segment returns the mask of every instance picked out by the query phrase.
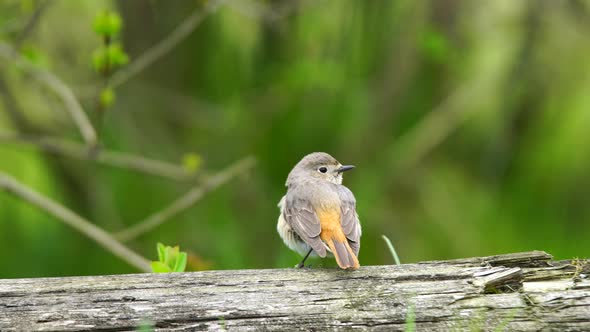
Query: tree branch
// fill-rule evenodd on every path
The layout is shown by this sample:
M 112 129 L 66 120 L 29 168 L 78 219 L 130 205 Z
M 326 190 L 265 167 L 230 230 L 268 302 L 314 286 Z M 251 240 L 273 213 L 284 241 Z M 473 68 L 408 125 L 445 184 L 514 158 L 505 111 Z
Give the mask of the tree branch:
M 36 27 L 41 17 L 46 11 L 49 7 L 53 0 L 44 0 L 46 1 L 41 1 L 37 5 L 35 10 L 20 33 L 19 34 L 16 39 L 15 44 L 17 48 L 21 45 Z
M 0 172 L 0 188 L 16 196 L 45 211 L 56 218 L 80 232 L 100 245 L 105 249 L 143 272 L 151 272 L 150 262 L 121 243 L 106 232 L 92 223 L 52 200 L 32 190 L 7 174 Z
M 135 238 L 153 229 L 183 211 L 189 208 L 203 198 L 205 194 L 221 186 L 236 176 L 246 171 L 254 166 L 256 161 L 251 155 L 237 162 L 216 174 L 212 176 L 201 185 L 195 187 L 166 207 L 150 216 L 144 220 L 114 235 L 122 241 L 127 241 Z
M 139 73 L 169 52 L 190 35 L 202 22 L 207 16 L 217 11 L 227 0 L 212 0 L 207 2 L 204 8 L 196 10 L 165 38 L 146 51 L 139 57 L 128 65 L 115 73 L 109 81 L 111 86 L 114 88 L 124 83 L 131 78 Z
M 57 77 L 53 74 L 36 66 L 24 58 L 13 48 L 8 44 L 4 42 L 0 42 L 0 57 L 11 61 L 19 66 L 19 68 L 29 73 L 56 93 L 63 101 L 66 109 L 76 124 L 80 132 L 86 143 L 90 146 L 95 146 L 97 141 L 96 133 L 83 109 L 70 88 Z
M 54 154 L 81 160 L 88 160 L 109 166 L 121 168 L 180 181 L 184 181 L 191 180 L 195 178 L 194 174 L 186 170 L 181 166 L 175 164 L 147 158 L 140 156 L 126 153 L 94 148 L 68 140 L 55 138 L 43 137 L 30 137 L 14 134 L 0 133 L 0 142 L 29 145 L 41 150 Z

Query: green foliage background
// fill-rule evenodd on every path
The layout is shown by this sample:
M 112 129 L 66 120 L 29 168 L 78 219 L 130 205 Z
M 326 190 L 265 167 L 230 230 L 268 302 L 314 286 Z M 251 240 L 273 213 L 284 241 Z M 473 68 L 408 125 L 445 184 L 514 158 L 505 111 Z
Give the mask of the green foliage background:
M 132 152 L 180 164 L 188 152 L 199 155 L 204 172 L 213 172 L 246 155 L 254 155 L 259 162 L 253 170 L 212 193 L 189 210 L 128 245 L 152 260 L 156 260 L 155 243 L 177 244 L 189 254 L 188 270 L 292 267 L 300 259 L 283 245 L 275 230 L 279 200 L 285 191 L 284 182 L 291 167 L 308 152 L 327 151 L 344 163 L 356 164 L 357 168 L 345 176 L 345 183 L 356 194 L 363 230 L 360 264 L 389 264 L 393 261 L 380 235 L 385 234 L 392 240 L 403 262 L 473 256 L 539 249 L 561 258 L 590 256 L 590 38 L 590 5 L 588 1 L 514 0 L 481 1 L 343 0 L 297 1 L 231 0 L 203 22 L 191 36 L 136 77 L 115 89 L 116 99 L 101 119 L 97 114 L 99 89 L 101 79 L 92 68 L 92 52 L 102 42 L 91 28 L 95 15 L 106 8 L 116 11 L 123 17 L 122 43 L 131 63 L 176 27 L 203 1 L 81 1 L 55 0 L 47 7 L 35 28 L 17 48 L 31 60 L 59 76 L 76 91 L 94 123 L 102 122 L 101 141 L 109 149 Z M 42 153 L 33 148 L 0 142 L 0 169 L 114 233 L 137 222 L 171 202 L 191 187 L 191 183 L 180 183 L 133 172 Z M 0 191 L 0 278 L 19 277 L 127 273 L 135 270 L 63 224 L 17 198 Z M 16 106 L 36 133 L 81 140 L 60 100 L 13 65 L 0 62 L 0 131 L 15 132 L 24 130 L 7 107 Z M 14 45 L 40 1 L 8 0 L 0 4 L 0 39 Z M 332 265 L 328 260 L 316 264 Z

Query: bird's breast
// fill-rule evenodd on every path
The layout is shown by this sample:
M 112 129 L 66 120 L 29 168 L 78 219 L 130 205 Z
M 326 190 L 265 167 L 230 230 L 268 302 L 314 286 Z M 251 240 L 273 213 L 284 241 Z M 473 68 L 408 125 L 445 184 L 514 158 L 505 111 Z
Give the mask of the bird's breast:
M 340 206 L 340 198 L 337 190 L 336 185 L 323 181 L 321 182 L 311 182 L 307 184 L 302 188 L 308 198 L 312 204 L 316 209 L 328 209 L 336 207 L 339 208 Z

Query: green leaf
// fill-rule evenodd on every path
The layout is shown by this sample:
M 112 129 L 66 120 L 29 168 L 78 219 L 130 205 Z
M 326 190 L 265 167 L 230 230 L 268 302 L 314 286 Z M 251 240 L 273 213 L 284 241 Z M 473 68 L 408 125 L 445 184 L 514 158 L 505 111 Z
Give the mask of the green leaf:
M 92 55 L 92 61 L 94 69 L 99 73 L 102 73 L 106 68 L 109 62 L 107 53 L 104 48 L 100 48 L 96 50 L 95 50 Z
M 109 66 L 111 70 L 117 67 L 123 66 L 129 62 L 129 57 L 124 51 L 119 43 L 114 43 L 105 48 L 106 47 L 101 47 L 97 49 L 93 52 L 92 58 L 93 62 L 93 66 L 98 73 L 103 73 Z
M 157 246 L 158 258 L 160 262 L 164 263 L 166 259 L 166 246 L 163 244 L 159 242 L 158 241 Z
M 182 160 L 182 164 L 185 170 L 190 173 L 196 173 L 200 167 L 202 162 L 201 156 L 195 153 L 188 153 L 184 155 Z
M 174 266 L 173 271 L 176 272 L 184 272 L 186 267 L 187 261 L 187 254 L 184 252 L 180 252 L 177 258 L 176 263 Z
M 101 105 L 105 108 L 109 108 L 114 103 L 115 99 L 115 95 L 114 91 L 111 87 L 107 87 L 102 90 L 100 94 L 100 101 Z
M 172 271 L 169 266 L 161 262 L 157 261 L 152 261 L 151 264 L 152 271 L 155 273 L 167 273 L 172 272 Z
M 31 45 L 24 45 L 21 49 L 21 55 L 32 63 L 38 66 L 43 68 L 47 68 L 49 63 L 48 58 L 42 53 L 40 49 Z
M 170 267 L 173 266 L 171 263 L 174 258 L 173 256 L 174 256 L 173 248 L 169 246 L 167 246 L 165 250 L 165 255 L 164 264 L 165 264 Z
M 112 12 L 104 11 L 96 15 L 93 24 L 93 28 L 95 32 L 99 35 L 103 37 L 111 37 L 115 36 L 119 34 L 122 26 L 122 20 L 119 14 Z
M 126 64 L 129 62 L 129 58 L 122 48 L 121 44 L 117 43 L 112 43 L 114 44 L 109 45 L 107 49 L 106 53 L 110 62 L 111 66 L 115 67 L 117 66 L 121 66 Z
M 187 263 L 187 254 L 184 252 L 180 252 L 179 246 L 172 247 L 170 246 L 166 246 L 162 243 L 158 243 L 157 248 L 159 261 L 152 262 L 152 270 L 155 272 L 181 272 L 185 271 Z

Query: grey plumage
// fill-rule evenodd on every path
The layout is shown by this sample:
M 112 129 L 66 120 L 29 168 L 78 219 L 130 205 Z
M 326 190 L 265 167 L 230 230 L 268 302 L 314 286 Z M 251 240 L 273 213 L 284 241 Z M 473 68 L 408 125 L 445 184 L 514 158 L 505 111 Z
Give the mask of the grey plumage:
M 360 242 L 361 230 L 359 218 L 356 209 L 356 201 L 354 196 L 348 188 L 344 186 L 340 186 L 338 189 L 341 202 L 341 220 L 342 228 L 354 253 L 358 256 L 360 248 Z
M 326 248 L 319 236 L 321 232 L 320 222 L 316 214 L 313 206 L 306 192 L 306 186 L 295 186 L 289 190 L 285 198 L 285 205 L 282 210 L 284 217 L 288 224 L 302 240 L 314 249 L 315 253 L 321 257 L 326 257 Z
M 288 191 L 279 204 L 281 211 L 277 228 L 280 235 L 288 247 L 304 255 L 312 248 L 315 255 L 325 257 L 331 246 L 336 251 L 338 264 L 344 268 L 358 268 L 358 255 L 360 248 L 361 227 L 356 210 L 356 202 L 354 196 L 350 190 L 342 185 L 342 166 L 336 159 L 325 153 L 313 153 L 303 158 L 293 169 L 289 174 L 286 184 Z M 326 238 L 322 232 L 322 223 L 318 216 L 318 211 L 338 211 L 339 224 L 337 229 L 327 231 L 334 232 L 335 239 Z M 337 235 L 344 233 L 340 242 Z M 324 173 L 321 168 L 326 168 Z

